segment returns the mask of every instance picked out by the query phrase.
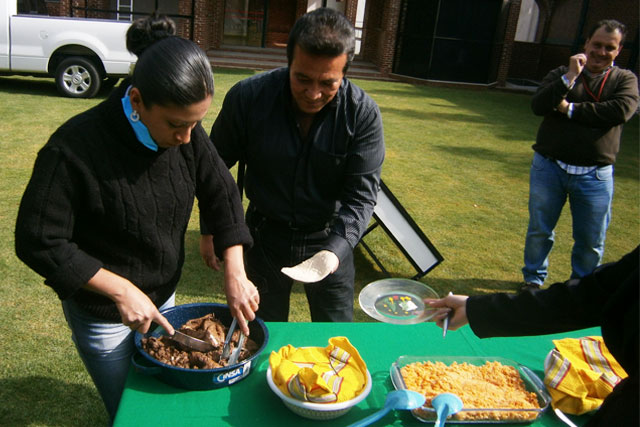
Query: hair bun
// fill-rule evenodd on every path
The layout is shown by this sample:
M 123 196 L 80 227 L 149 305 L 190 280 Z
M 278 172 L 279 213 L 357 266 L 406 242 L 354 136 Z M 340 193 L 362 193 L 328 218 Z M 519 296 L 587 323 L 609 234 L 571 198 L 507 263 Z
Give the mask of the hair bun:
M 126 38 L 126 45 L 128 50 L 135 55 L 139 57 L 147 47 L 158 41 L 176 34 L 176 29 L 175 22 L 170 18 L 164 15 L 159 15 L 153 12 L 153 14 L 143 18 L 136 19 L 131 25 L 127 31 Z

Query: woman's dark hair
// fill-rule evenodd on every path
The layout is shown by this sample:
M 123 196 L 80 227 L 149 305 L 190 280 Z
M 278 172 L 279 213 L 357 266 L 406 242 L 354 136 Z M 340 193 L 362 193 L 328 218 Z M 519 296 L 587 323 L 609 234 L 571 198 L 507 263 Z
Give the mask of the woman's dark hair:
M 617 30 L 621 36 L 620 47 L 624 44 L 625 39 L 627 30 L 625 25 L 615 20 L 611 19 L 606 19 L 598 22 L 593 26 L 588 34 L 587 40 L 591 38 L 599 28 L 603 27 L 607 33 L 612 33 Z
M 140 92 L 145 106 L 149 108 L 153 105 L 171 105 L 186 106 L 201 101 L 214 92 L 213 76 L 208 57 L 194 42 L 175 36 L 175 24 L 170 18 L 154 14 L 134 21 L 127 32 L 127 49 L 138 57 L 131 80 L 131 85 L 137 88 Z
M 343 54 L 347 54 L 347 62 L 343 70 L 345 74 L 355 54 L 355 31 L 353 26 L 344 15 L 335 10 L 327 8 L 319 8 L 300 17 L 294 25 L 289 35 L 287 47 L 287 55 L 289 67 L 293 61 L 294 49 L 296 45 L 308 54 L 335 57 Z

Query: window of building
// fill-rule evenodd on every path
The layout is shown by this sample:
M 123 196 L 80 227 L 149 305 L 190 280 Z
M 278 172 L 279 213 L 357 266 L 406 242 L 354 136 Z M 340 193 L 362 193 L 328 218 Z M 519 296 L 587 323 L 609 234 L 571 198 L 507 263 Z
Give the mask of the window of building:
M 535 0 L 522 0 L 515 37 L 515 41 L 530 42 L 535 42 L 539 19 L 539 8 Z

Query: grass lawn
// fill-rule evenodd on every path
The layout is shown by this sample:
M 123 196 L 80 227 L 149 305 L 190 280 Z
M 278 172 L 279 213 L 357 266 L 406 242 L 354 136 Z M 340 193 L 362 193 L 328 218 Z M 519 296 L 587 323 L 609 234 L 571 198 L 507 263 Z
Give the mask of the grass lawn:
M 541 119 L 531 114 L 529 95 L 496 91 L 429 87 L 400 83 L 357 81 L 378 103 L 383 115 L 387 154 L 381 177 L 446 260 L 421 279 L 442 295 L 450 292 L 468 294 L 517 290 L 521 282 L 522 254 L 527 223 L 528 176 L 534 138 Z M 0 111 L 2 117 L 0 147 L 0 266 L 2 274 L 0 308 L 0 425 L 25 426 L 90 426 L 106 424 L 106 415 L 93 385 L 75 351 L 57 297 L 41 278 L 15 258 L 13 233 L 18 205 L 30 174 L 38 150 L 61 123 L 101 101 L 105 95 L 92 100 L 59 98 L 52 80 L 0 77 Z M 613 219 L 608 232 L 605 262 L 616 260 L 638 245 L 640 234 L 640 208 L 638 115 L 626 125 L 616 168 Z M 177 297 L 177 304 L 202 301 L 223 303 L 222 275 L 206 269 L 198 255 L 198 225 L 196 209 L 187 233 L 187 258 Z M 379 227 L 366 237 L 367 242 L 394 277 L 412 277 L 416 271 Z M 547 284 L 566 280 L 570 274 L 571 222 L 568 208 L 559 222 Z M 251 71 L 215 70 L 216 88 L 215 102 L 203 124 L 208 131 L 231 84 L 249 75 Z M 356 295 L 365 284 L 385 276 L 361 247 L 356 249 Z M 294 287 L 291 321 L 310 320 L 302 286 Z M 370 321 L 356 303 L 356 321 Z

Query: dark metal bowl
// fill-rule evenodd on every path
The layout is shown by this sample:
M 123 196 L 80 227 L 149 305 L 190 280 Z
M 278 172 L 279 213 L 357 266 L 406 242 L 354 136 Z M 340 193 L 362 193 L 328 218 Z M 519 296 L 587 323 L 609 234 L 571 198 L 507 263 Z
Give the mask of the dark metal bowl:
M 139 351 L 132 356 L 132 362 L 137 372 L 148 375 L 152 375 L 166 383 L 179 388 L 193 390 L 205 390 L 229 386 L 245 378 L 251 371 L 252 363 L 265 348 L 269 338 L 269 334 L 265 324 L 261 319 L 257 318 L 249 324 L 250 338 L 258 344 L 259 348 L 252 356 L 233 365 L 222 368 L 212 369 L 189 369 L 177 367 L 163 363 L 154 358 L 143 349 L 141 339 L 151 336 L 158 337 L 165 334 L 164 328 L 159 327 L 145 335 L 138 332 L 135 335 L 135 345 Z M 193 303 L 173 307 L 161 312 L 176 330 L 189 320 L 212 313 L 227 327 L 231 326 L 232 318 L 228 306 L 223 304 L 209 303 Z

